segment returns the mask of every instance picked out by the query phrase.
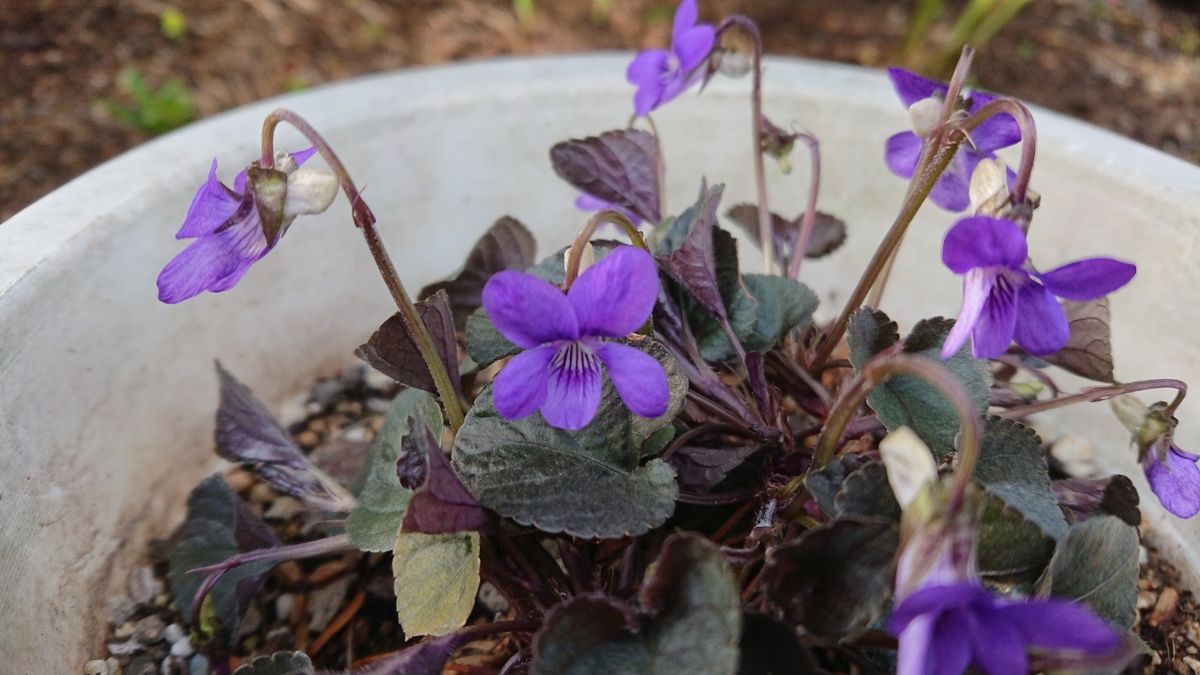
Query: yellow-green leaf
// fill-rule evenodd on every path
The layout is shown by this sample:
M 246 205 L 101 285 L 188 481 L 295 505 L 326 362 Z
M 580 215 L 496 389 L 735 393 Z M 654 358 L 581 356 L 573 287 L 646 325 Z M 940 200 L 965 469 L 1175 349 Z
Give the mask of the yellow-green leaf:
M 431 534 L 400 532 L 397 538 L 393 560 L 394 586 L 397 599 L 398 619 L 407 637 L 447 634 L 463 626 L 471 613 L 480 581 L 480 537 L 478 532 L 464 532 L 445 534 Z

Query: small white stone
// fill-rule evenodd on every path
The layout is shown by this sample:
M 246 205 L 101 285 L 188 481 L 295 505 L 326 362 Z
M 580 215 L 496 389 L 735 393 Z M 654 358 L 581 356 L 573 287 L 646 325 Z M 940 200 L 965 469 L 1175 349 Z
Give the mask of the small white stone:
M 190 642 L 190 640 L 185 637 L 184 639 L 173 643 L 170 650 L 170 654 L 178 658 L 185 658 L 194 653 L 194 649 Z
M 168 625 L 164 632 L 164 639 L 169 642 L 175 643 L 187 638 L 187 633 L 181 625 L 177 623 L 173 623 Z
M 277 618 L 289 619 L 293 610 L 294 604 L 294 596 L 288 592 L 278 595 L 275 601 L 275 614 Z

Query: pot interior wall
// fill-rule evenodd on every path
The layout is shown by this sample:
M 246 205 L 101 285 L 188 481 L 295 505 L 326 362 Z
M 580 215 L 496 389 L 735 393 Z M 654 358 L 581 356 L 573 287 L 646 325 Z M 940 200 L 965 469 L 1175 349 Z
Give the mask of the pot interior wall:
M 536 232 L 541 256 L 565 245 L 585 218 L 573 208 L 574 192 L 553 175 L 546 152 L 555 141 L 622 126 L 629 117 L 631 90 L 623 81 L 625 55 L 488 63 L 384 75 L 318 89 L 247 107 L 186 128 L 114 160 L 73 182 L 0 226 L 0 585 L 0 658 L 13 673 L 67 673 L 101 652 L 106 599 L 121 588 L 149 538 L 167 534 L 181 517 L 187 489 L 216 466 L 211 453 L 216 357 L 267 399 L 277 402 L 353 360 L 352 350 L 392 310 L 341 199 L 327 214 L 298 222 L 284 241 L 229 294 L 203 296 L 172 308 L 156 302 L 154 280 L 161 266 L 182 246 L 171 238 L 214 152 L 226 181 L 257 154 L 258 123 L 268 110 L 283 104 L 308 117 L 341 154 L 374 211 L 397 266 L 411 290 L 456 269 L 473 240 L 499 215 L 512 214 Z M 1031 251 L 1043 267 L 1091 254 L 1115 254 L 1141 263 L 1138 279 L 1113 299 L 1114 337 L 1121 378 L 1200 375 L 1200 318 L 1187 300 L 1200 285 L 1200 267 L 1189 264 L 1200 238 L 1200 170 L 1141 146 L 1055 115 L 1038 111 L 1040 143 L 1033 186 L 1045 197 L 1031 237 Z M 907 122 L 882 73 L 792 60 L 771 60 L 768 67 L 766 111 L 776 123 L 801 123 L 820 137 L 823 165 L 821 208 L 845 218 L 851 230 L 846 247 L 826 260 L 806 264 L 802 277 L 822 295 L 824 318 L 835 312 L 898 208 L 905 187 L 881 163 L 883 141 Z M 726 184 L 725 205 L 753 199 L 747 81 L 716 81 L 700 98 L 689 94 L 656 116 L 668 159 L 669 213 L 694 200 L 701 178 Z M 903 323 L 958 310 L 959 284 L 939 263 L 940 238 L 953 216 L 927 206 L 906 242 L 883 307 Z M 1168 520 L 1147 491 L 1119 425 L 1100 403 L 1048 419 L 1094 442 L 1103 468 L 1128 473 L 1143 490 L 1143 504 L 1171 558 L 1190 569 L 1200 557 L 1196 524 Z M 797 150 L 789 177 L 768 166 L 772 207 L 789 216 L 802 209 L 809 181 L 803 149 Z M 1195 404 L 1183 408 L 1182 446 L 1200 448 Z M 757 252 L 743 243 L 742 260 L 752 265 Z

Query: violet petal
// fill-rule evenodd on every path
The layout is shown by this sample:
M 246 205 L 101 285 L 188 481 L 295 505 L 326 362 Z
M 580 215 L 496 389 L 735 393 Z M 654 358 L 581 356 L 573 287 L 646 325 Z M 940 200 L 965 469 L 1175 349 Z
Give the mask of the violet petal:
M 1000 604 L 993 612 L 1022 633 L 1025 644 L 1046 649 L 1079 651 L 1089 655 L 1103 655 L 1116 649 L 1122 642 L 1121 635 L 1084 606 L 1070 601 L 1054 599 L 1034 600 Z
M 679 39 L 686 31 L 694 26 L 698 20 L 698 9 L 696 0 L 682 0 L 676 9 L 673 20 L 672 39 L 673 43 Z
M 211 163 L 209 175 L 197 191 L 186 214 L 185 219 L 175 237 L 179 239 L 195 238 L 212 233 L 236 212 L 241 199 L 217 179 L 217 162 L 215 158 Z
M 656 301 L 659 288 L 657 266 L 652 256 L 644 250 L 630 246 L 619 246 L 607 256 L 584 271 L 572 285 L 567 296 L 577 318 L 579 334 L 587 336 L 622 337 L 640 328 L 648 319 Z
M 885 142 L 885 163 L 892 173 L 903 178 L 911 178 L 919 161 L 923 142 L 916 134 L 910 131 L 903 131 L 892 136 Z
M 1148 482 L 1165 509 L 1177 517 L 1187 519 L 1200 513 L 1200 469 L 1195 462 L 1194 456 L 1171 447 L 1166 454 L 1165 463 L 1160 461 L 1153 448 L 1147 452 L 1143 462 Z
M 951 584 L 925 586 L 907 596 L 893 611 L 889 624 L 889 630 L 897 635 L 914 619 L 921 615 L 940 612 L 955 608 L 968 606 L 988 599 L 988 592 L 981 587 L 970 583 L 957 583 Z
M 576 430 L 585 427 L 594 417 L 600 401 L 602 380 L 599 360 L 586 345 L 576 342 L 568 342 L 560 346 L 551 362 L 547 384 L 547 395 L 540 411 L 548 424 L 561 429 Z
M 526 273 L 508 270 L 494 274 L 484 287 L 482 294 L 482 303 L 488 316 L 499 332 L 515 344 L 528 349 L 544 343 L 560 340 L 574 340 L 579 336 L 575 314 L 570 303 L 560 289 L 546 281 Z
M 972 331 L 972 353 L 975 358 L 995 358 L 1004 353 L 1012 341 L 1017 323 L 1020 302 L 1019 289 L 1015 288 L 1012 281 L 1004 277 L 997 277 L 989 293 L 983 309 Z
M 234 277 L 239 278 L 244 272 L 243 259 L 236 249 L 230 245 L 228 236 L 210 235 L 198 239 L 173 258 L 163 269 L 157 279 L 159 301 L 170 304 L 178 303 L 210 289 L 219 282 Z
M 936 93 L 943 97 L 948 89 L 946 84 L 926 78 L 904 69 L 893 67 L 887 69 L 887 74 L 890 79 L 897 94 L 906 107 L 911 107 L 914 103 L 930 97 Z
M 1136 265 L 1109 258 L 1089 258 L 1070 263 L 1037 276 L 1049 291 L 1061 298 L 1078 301 L 1086 301 L 1102 297 L 1117 290 L 1129 282 L 1136 273 Z
M 1026 675 L 1028 671 L 1028 661 L 1024 637 L 1020 629 L 992 608 L 981 608 L 977 611 L 971 614 L 967 624 L 969 628 L 975 665 L 987 675 Z
M 595 350 L 596 355 L 604 364 L 616 390 L 629 409 L 640 417 L 655 418 L 666 413 L 669 401 L 669 387 L 667 377 L 661 365 L 654 357 L 633 347 L 617 343 L 605 343 Z
M 705 60 L 712 49 L 715 39 L 715 32 L 713 27 L 708 25 L 697 25 L 678 35 L 673 39 L 672 48 L 679 62 L 681 71 L 680 76 L 684 78 Z
M 1014 336 L 1017 343 L 1030 354 L 1041 355 L 1053 353 L 1065 346 L 1070 336 L 1070 328 L 1063 309 L 1053 295 L 1039 283 L 1031 279 L 1020 287 L 1018 301 L 1019 309 Z
M 1027 255 L 1027 244 L 1020 227 L 1010 221 L 986 216 L 972 216 L 960 220 L 949 230 L 943 242 L 942 261 L 952 271 L 962 275 L 972 268 L 993 267 L 1018 267 L 1024 262 Z
M 946 211 L 959 212 L 965 210 L 970 204 L 969 186 L 970 178 L 970 172 L 978 163 L 979 157 L 971 153 L 975 152 L 968 148 L 959 150 L 946 169 L 934 184 L 929 194 L 929 200 Z
M 985 269 L 972 269 L 965 274 L 963 280 L 963 298 L 960 312 L 942 347 L 941 358 L 948 359 L 954 355 L 963 347 L 978 321 L 996 282 L 996 273 Z
M 511 359 L 495 378 L 493 386 L 493 401 L 497 412 L 507 419 L 519 419 L 529 415 L 542 406 L 546 398 L 550 364 L 558 348 L 553 345 L 544 345 L 523 352 Z

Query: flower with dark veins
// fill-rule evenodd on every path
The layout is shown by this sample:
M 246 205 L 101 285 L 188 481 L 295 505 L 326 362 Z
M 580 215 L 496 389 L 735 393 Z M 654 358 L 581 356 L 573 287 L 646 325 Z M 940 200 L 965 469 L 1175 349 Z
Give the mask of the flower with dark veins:
M 710 24 L 697 24 L 698 12 L 695 0 L 682 0 L 674 15 L 671 50 L 653 49 L 640 52 L 627 68 L 626 79 L 638 88 L 633 99 L 636 116 L 643 116 L 674 99 L 702 78 L 706 61 L 715 41 L 715 29 Z
M 920 158 L 924 140 L 935 128 L 939 120 L 948 86 L 899 68 L 889 68 L 887 72 L 900 99 L 908 109 L 912 130 L 898 133 L 890 137 L 885 143 L 885 162 L 892 173 L 903 178 L 912 178 Z M 1019 126 L 1010 114 L 999 114 L 983 122 L 972 130 L 969 136 L 932 189 L 929 196 L 933 202 L 944 209 L 957 212 L 966 209 L 970 203 L 969 183 L 976 166 L 982 159 L 995 157 L 995 151 L 1018 143 L 1021 137 Z M 965 114 L 975 113 L 997 97 L 979 92 L 971 92 Z M 1016 176 L 1008 170 L 1009 180 Z
M 623 207 L 607 201 L 588 193 L 580 193 L 575 202 L 575 205 L 579 210 L 587 212 L 594 212 L 606 209 L 612 209 L 622 214 L 635 226 L 640 226 L 643 220 L 633 212 Z
M 322 169 L 299 167 L 316 152 L 311 148 L 295 153 L 279 153 L 273 170 L 253 166 L 237 174 L 232 190 L 217 179 L 217 161 L 213 160 L 208 177 L 195 195 L 176 238 L 195 240 L 166 265 L 157 279 L 159 300 L 170 304 L 178 303 L 206 291 L 217 293 L 232 289 L 255 262 L 267 254 L 279 240 L 296 216 L 319 213 L 326 210 L 336 195 L 338 181 L 331 173 Z
M 896 675 L 959 675 L 972 667 L 988 675 L 1024 675 L 1029 672 L 1028 650 L 1059 656 L 1102 658 L 1119 650 L 1123 642 L 1122 636 L 1081 604 L 1059 599 L 1039 599 L 1017 600 L 996 595 L 975 581 L 927 585 L 905 597 L 895 609 L 889 623 L 889 630 L 900 638 Z
M 995 358 L 1004 353 L 1013 340 L 1028 353 L 1036 355 L 1050 354 L 1062 348 L 1069 338 L 1069 328 L 1065 313 L 1055 297 L 1078 301 L 1097 299 L 1115 291 L 1130 281 L 1137 271 L 1133 264 L 1109 258 L 1089 258 L 1073 262 L 1043 273 L 1035 272 L 1027 262 L 1027 243 L 1021 228 L 1012 221 L 988 216 L 974 216 L 959 220 L 948 232 L 943 242 L 942 261 L 949 269 L 963 277 L 963 299 L 960 313 L 942 348 L 942 358 L 950 358 L 971 337 L 973 355 L 977 358 Z
M 1200 513 L 1200 466 L 1196 466 L 1200 457 L 1180 449 L 1172 442 L 1149 448 L 1142 458 L 1142 465 L 1151 488 L 1167 511 L 1179 518 L 1188 519 Z
M 497 411 L 507 419 L 521 419 L 539 410 L 547 423 L 558 428 L 576 430 L 589 425 L 600 403 L 603 363 L 618 394 L 633 413 L 645 417 L 656 417 L 666 413 L 669 396 L 667 377 L 659 361 L 639 349 L 612 341 L 634 332 L 646 322 L 654 306 L 659 290 L 657 267 L 650 253 L 630 246 L 620 246 L 580 275 L 566 294 L 552 284 L 527 273 L 503 270 L 492 277 L 483 289 L 482 302 L 489 318 L 503 336 L 525 350 L 513 358 L 494 380 L 493 397 Z

